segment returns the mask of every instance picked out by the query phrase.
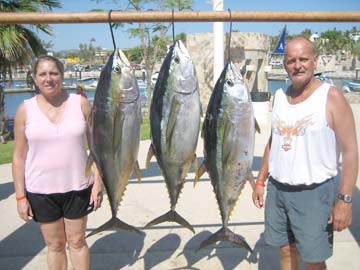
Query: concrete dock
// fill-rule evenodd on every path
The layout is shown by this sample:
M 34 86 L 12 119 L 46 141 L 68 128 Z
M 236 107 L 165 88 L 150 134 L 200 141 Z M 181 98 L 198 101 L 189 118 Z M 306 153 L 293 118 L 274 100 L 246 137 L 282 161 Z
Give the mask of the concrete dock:
M 142 182 L 138 183 L 135 177 L 131 178 L 118 212 L 118 218 L 142 230 L 144 234 L 140 235 L 121 230 L 103 232 L 87 239 L 91 254 L 91 270 L 128 269 L 206 269 L 279 270 L 279 254 L 277 248 L 266 245 L 263 235 L 264 227 L 264 211 L 253 207 L 250 184 L 246 185 L 239 199 L 230 221 L 230 229 L 243 236 L 254 250 L 252 254 L 227 242 L 220 242 L 195 252 L 202 241 L 221 227 L 221 219 L 210 181 L 206 173 L 195 187 L 193 186 L 194 172 L 190 171 L 176 208 L 177 212 L 183 216 L 195 228 L 195 234 L 173 223 L 164 223 L 143 231 L 146 223 L 169 210 L 170 205 L 166 187 L 154 157 L 149 170 L 145 170 L 145 160 L 150 141 L 141 141 L 139 160 L 142 171 Z M 47 269 L 45 248 L 38 224 L 34 222 L 24 223 L 18 216 L 11 172 L 11 164 L 0 165 L 0 212 L 2 216 L 0 224 L 0 270 L 38 270 Z M 359 176 L 354 194 L 353 205 L 353 225 L 342 232 L 336 232 L 334 238 L 334 255 L 328 261 L 328 270 L 360 269 L 360 183 Z M 268 121 L 263 121 L 260 125 L 263 133 L 256 135 L 255 155 L 253 165 L 253 175 L 257 175 L 264 147 L 270 133 L 270 127 Z M 89 215 L 88 233 L 111 218 L 110 208 L 105 196 L 101 209 Z M 358 142 L 360 142 L 360 104 L 351 104 L 355 116 Z M 200 163 L 203 157 L 203 140 L 199 139 L 197 154 Z

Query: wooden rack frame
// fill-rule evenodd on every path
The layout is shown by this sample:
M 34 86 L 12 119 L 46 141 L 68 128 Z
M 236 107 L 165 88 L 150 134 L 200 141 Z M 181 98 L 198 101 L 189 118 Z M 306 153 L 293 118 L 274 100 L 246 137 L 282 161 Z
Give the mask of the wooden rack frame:
M 263 22 L 267 21 L 276 22 L 360 22 L 360 11 L 265 11 L 231 11 L 231 16 L 229 11 L 144 11 L 140 12 L 132 11 L 111 11 L 111 21 L 114 22 L 202 22 L 224 22 L 228 21 L 239 22 Z M 0 24 L 56 24 L 79 23 L 102 23 L 109 22 L 109 11 L 96 11 L 92 12 L 4 12 L 0 13 Z

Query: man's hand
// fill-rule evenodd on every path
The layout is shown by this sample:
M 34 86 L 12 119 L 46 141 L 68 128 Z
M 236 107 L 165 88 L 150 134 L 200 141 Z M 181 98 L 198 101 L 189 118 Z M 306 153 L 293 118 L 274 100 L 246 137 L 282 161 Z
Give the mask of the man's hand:
M 264 187 L 256 185 L 255 189 L 254 190 L 252 195 L 253 201 L 256 207 L 260 209 L 261 208 L 264 206 Z
M 337 200 L 337 201 L 333 209 L 331 219 L 330 217 L 329 223 L 333 223 L 334 232 L 335 231 L 341 231 L 346 228 L 352 224 L 352 203 L 345 203 L 345 202 L 341 200 Z

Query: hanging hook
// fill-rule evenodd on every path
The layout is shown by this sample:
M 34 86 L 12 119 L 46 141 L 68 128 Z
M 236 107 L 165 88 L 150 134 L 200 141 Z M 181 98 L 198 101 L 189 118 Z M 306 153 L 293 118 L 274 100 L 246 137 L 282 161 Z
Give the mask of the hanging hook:
M 112 26 L 111 18 L 111 14 L 112 10 L 110 9 L 108 14 L 108 18 L 110 30 L 113 44 L 114 50 L 115 52 L 116 48 L 116 45 L 113 31 Z
M 230 62 L 230 58 L 231 56 L 230 54 L 231 42 L 232 26 L 232 17 L 231 10 L 230 8 L 228 9 L 230 16 L 230 30 L 229 34 L 228 49 L 228 62 Z
M 172 31 L 173 43 L 175 43 L 175 37 L 174 22 L 174 9 L 172 9 Z

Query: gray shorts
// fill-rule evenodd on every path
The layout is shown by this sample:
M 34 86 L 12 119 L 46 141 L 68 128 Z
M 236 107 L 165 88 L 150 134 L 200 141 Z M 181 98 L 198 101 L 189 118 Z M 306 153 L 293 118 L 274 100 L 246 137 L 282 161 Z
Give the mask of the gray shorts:
M 312 263 L 323 262 L 332 255 L 333 249 L 333 231 L 332 224 L 328 224 L 328 220 L 330 216 L 335 199 L 335 195 L 334 191 L 335 185 L 334 180 L 330 179 L 321 184 L 309 187 L 297 187 L 281 184 L 270 177 L 268 182 L 265 209 L 265 240 L 269 245 L 278 246 L 282 246 L 295 243 L 303 261 Z

